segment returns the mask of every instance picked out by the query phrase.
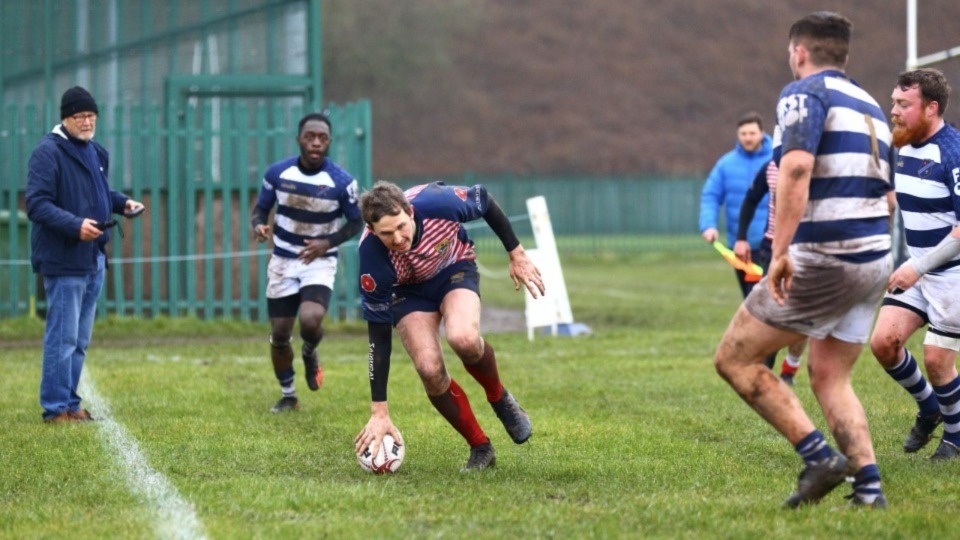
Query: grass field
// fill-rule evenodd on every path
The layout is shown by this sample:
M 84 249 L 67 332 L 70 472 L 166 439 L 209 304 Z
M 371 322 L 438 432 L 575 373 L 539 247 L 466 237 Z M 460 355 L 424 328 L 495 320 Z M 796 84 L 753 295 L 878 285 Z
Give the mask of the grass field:
M 865 352 L 856 370 L 855 385 L 868 412 L 890 509 L 886 512 L 846 510 L 843 485 L 818 506 L 788 512 L 779 505 L 794 488 L 801 463 L 792 448 L 742 402 L 714 372 L 711 359 L 716 344 L 739 300 L 732 271 L 706 245 L 702 252 L 672 258 L 662 254 L 565 258 L 563 268 L 575 318 L 594 329 L 588 337 L 527 339 L 524 331 L 486 336 L 496 348 L 503 380 L 531 415 L 535 435 L 526 445 L 514 446 L 483 399 L 483 392 L 455 360 L 447 367 L 465 389 L 497 451 L 497 467 L 477 474 L 460 475 L 468 448 L 431 407 L 408 360 L 396 342 L 390 389 L 391 416 L 408 443 L 405 465 L 393 476 L 373 476 L 360 470 L 352 451 L 352 439 L 369 417 L 365 335 L 360 325 L 329 326 L 321 351 L 327 379 L 321 392 L 309 393 L 298 372 L 301 412 L 273 416 L 268 408 L 279 397 L 267 356 L 266 326 L 241 323 L 109 320 L 98 322 L 87 365 L 87 395 L 106 420 L 84 425 L 43 425 L 37 401 L 41 323 L 25 320 L 0 321 L 2 352 L 0 387 L 0 537 L 10 538 L 484 538 L 953 538 L 960 463 L 934 464 L 925 459 L 935 444 L 918 455 L 904 455 L 899 449 L 916 407 Z M 522 309 L 522 299 L 505 279 L 487 279 L 482 286 L 487 303 Z M 818 410 L 802 373 L 796 391 L 810 412 Z M 492 257 L 483 262 L 491 269 L 503 269 L 503 259 Z M 826 431 L 821 415 L 811 414 L 822 431 Z

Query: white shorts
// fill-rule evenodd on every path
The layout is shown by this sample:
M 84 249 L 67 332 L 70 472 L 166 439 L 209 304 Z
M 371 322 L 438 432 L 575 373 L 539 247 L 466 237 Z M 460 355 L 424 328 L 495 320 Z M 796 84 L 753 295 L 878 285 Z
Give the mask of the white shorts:
M 267 269 L 268 277 L 266 292 L 266 297 L 273 299 L 287 297 L 298 293 L 302 287 L 313 285 L 321 285 L 333 290 L 337 269 L 337 257 L 320 257 L 314 260 L 309 264 L 305 264 L 300 260 L 272 255 Z
M 947 335 L 960 336 L 960 302 L 958 296 L 960 289 L 960 267 L 956 267 L 938 274 L 924 274 L 914 286 L 899 294 L 887 294 L 884 299 L 884 305 L 900 306 L 915 312 L 926 319 L 931 329 Z
M 889 255 L 866 263 L 849 263 L 831 256 L 791 249 L 790 255 L 795 267 L 791 286 L 784 306 L 778 305 L 768 290 L 766 276 L 757 284 L 744 302 L 746 309 L 755 317 L 768 325 L 820 339 L 830 336 L 848 343 L 864 344 L 868 341 L 878 305 L 893 267 L 892 259 Z

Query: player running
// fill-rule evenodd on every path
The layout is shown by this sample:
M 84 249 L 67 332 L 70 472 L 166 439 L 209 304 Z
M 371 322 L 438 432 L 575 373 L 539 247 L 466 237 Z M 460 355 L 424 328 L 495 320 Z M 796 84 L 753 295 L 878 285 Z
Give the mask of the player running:
M 272 232 L 274 248 L 268 265 L 267 308 L 271 326 L 271 358 L 276 378 L 281 388 L 282 398 L 270 409 L 275 413 L 299 409 L 294 382 L 292 335 L 294 323 L 299 314 L 300 332 L 306 381 L 312 391 L 319 390 L 323 380 L 323 371 L 316 351 L 323 336 L 322 322 L 330 303 L 337 269 L 338 246 L 355 236 L 363 227 L 357 204 L 358 189 L 356 179 L 327 157 L 331 141 L 331 125 L 328 117 L 320 113 L 309 113 L 299 121 L 297 139 L 301 155 L 288 158 L 274 164 L 266 171 L 257 201 L 251 213 L 251 222 L 258 241 L 264 243 Z M 274 227 L 268 224 L 269 212 L 277 207 Z

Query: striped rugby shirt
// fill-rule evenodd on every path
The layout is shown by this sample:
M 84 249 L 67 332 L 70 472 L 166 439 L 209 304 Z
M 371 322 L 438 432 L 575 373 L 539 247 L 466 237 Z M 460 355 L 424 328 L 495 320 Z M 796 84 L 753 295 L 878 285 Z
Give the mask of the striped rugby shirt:
M 895 184 L 898 202 L 903 220 L 909 255 L 914 258 L 922 256 L 941 241 L 960 221 L 960 131 L 945 123 L 937 132 L 920 146 L 908 145 L 900 149 L 896 165 Z M 960 255 L 951 261 L 931 271 L 936 272 L 960 265 Z
M 798 148 L 816 155 L 809 190 L 809 198 L 791 248 L 830 255 L 852 262 L 865 262 L 885 256 L 890 251 L 889 209 L 885 194 L 891 189 L 889 156 L 891 145 L 891 133 L 883 112 L 875 100 L 841 71 L 827 70 L 788 84 L 781 93 L 777 108 L 777 125 L 774 132 L 774 157 L 779 167 L 781 155 Z
M 474 244 L 461 224 L 482 218 L 487 210 L 487 190 L 482 184 L 471 187 L 446 186 L 441 181 L 409 188 L 405 194 L 413 209 L 413 218 L 417 230 L 411 249 L 405 252 L 391 252 L 367 225 L 360 239 L 360 289 L 364 320 L 377 323 L 393 323 L 390 305 L 394 285 L 410 285 L 426 282 L 451 265 L 460 261 L 472 261 L 476 258 Z
M 256 206 L 267 213 L 277 204 L 273 230 L 274 255 L 287 258 L 297 258 L 305 246 L 304 240 L 324 238 L 338 231 L 343 225 L 342 217 L 352 220 L 360 219 L 357 182 L 351 175 L 327 157 L 318 171 L 304 171 L 299 165 L 299 155 L 274 163 L 264 175 Z M 337 256 L 337 247 L 332 247 L 324 256 Z

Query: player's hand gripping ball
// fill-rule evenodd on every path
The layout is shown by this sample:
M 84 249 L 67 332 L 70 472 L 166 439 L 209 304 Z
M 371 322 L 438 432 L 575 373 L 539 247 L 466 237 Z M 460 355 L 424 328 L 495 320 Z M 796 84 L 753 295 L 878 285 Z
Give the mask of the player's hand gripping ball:
M 356 455 L 360 466 L 365 470 L 377 474 L 392 473 L 398 470 L 404 460 L 405 452 L 405 446 L 395 441 L 391 435 L 387 433 L 384 437 L 376 455 L 371 454 L 370 449 L 366 448 L 362 453 Z

